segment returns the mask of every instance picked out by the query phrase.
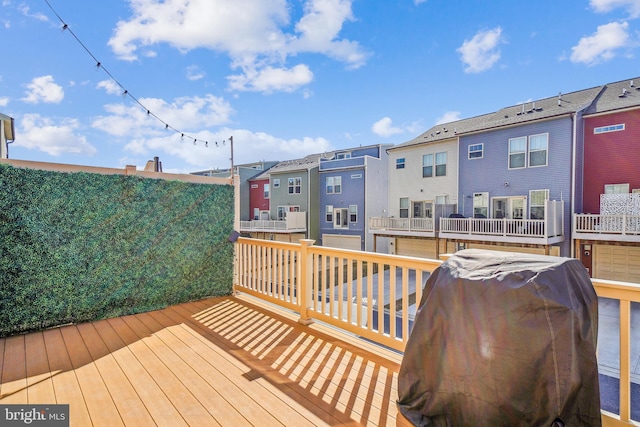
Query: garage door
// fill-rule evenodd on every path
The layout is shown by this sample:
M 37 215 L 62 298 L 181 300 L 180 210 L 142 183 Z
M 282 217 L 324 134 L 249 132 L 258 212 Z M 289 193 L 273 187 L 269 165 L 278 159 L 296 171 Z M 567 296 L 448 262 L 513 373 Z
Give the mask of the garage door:
M 640 283 L 640 247 L 601 245 L 594 245 L 593 268 L 595 278 L 636 283 Z
M 426 258 L 432 259 L 436 258 L 436 240 L 418 239 L 396 238 L 396 249 L 395 253 L 399 255 Z
M 322 234 L 322 246 L 344 249 L 357 250 L 361 250 L 361 237 L 359 236 L 336 235 L 330 234 Z

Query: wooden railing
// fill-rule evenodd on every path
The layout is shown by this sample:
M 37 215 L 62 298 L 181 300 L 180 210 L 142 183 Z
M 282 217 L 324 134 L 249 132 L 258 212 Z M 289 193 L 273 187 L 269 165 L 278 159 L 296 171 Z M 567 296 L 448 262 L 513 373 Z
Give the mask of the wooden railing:
M 402 352 L 409 336 L 416 308 L 422 296 L 422 289 L 430 273 L 440 265 L 442 261 L 314 246 L 314 240 L 302 240 L 297 244 L 253 239 L 239 238 L 237 242 L 234 290 L 249 294 L 299 313 L 301 323 L 311 323 L 315 319 L 335 326 L 353 334 Z M 620 304 L 620 415 L 603 412 L 603 427 L 639 425 L 630 420 L 631 348 L 631 302 L 640 303 L 640 284 L 635 284 L 593 279 L 592 281 L 598 296 L 616 299 Z

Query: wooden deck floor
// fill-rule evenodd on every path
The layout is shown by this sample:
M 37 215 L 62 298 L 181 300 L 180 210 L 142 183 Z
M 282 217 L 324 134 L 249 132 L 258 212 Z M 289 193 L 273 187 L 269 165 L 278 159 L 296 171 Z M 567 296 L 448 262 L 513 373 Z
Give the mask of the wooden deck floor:
M 0 404 L 69 404 L 71 426 L 147 426 L 151 425 L 232 426 L 304 426 L 409 425 L 395 410 L 396 387 L 400 358 L 357 339 L 341 335 L 321 325 L 300 326 L 289 313 L 272 311 L 269 307 L 242 297 L 228 297 L 203 300 L 148 313 L 52 329 L 40 332 L 0 339 Z

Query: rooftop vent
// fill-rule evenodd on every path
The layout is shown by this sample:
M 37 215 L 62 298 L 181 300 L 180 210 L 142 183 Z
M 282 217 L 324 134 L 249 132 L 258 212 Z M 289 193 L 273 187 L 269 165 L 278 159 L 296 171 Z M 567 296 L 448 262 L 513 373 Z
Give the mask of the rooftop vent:
M 621 97 L 626 97 L 627 91 L 627 90 L 628 89 L 624 88 L 623 87 L 622 92 L 619 96 L 619 97 L 623 98 Z

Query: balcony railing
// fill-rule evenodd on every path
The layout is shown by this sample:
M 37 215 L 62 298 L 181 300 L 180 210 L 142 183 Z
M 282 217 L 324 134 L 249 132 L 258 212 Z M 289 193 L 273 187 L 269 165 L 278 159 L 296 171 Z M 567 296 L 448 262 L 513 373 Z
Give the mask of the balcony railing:
M 287 217 L 283 220 L 262 220 L 240 221 L 240 232 L 280 232 L 284 233 L 305 232 L 306 230 L 306 212 L 288 212 Z
M 384 217 L 371 217 L 369 220 L 369 231 L 411 231 L 418 232 L 433 233 L 435 229 L 435 222 L 433 218 L 406 218 Z
M 573 229 L 573 237 L 600 240 L 640 241 L 640 215 L 627 215 L 623 214 L 619 215 L 581 214 L 574 214 Z
M 237 259 L 234 290 L 249 294 L 299 313 L 301 323 L 310 323 L 316 319 L 375 342 L 402 352 L 405 347 L 422 292 L 422 287 L 431 272 L 440 265 L 441 261 L 315 246 L 313 240 L 301 240 L 299 244 L 240 238 L 236 248 Z M 619 415 L 603 412 L 603 427 L 639 425 L 630 419 L 631 397 L 630 385 L 631 371 L 631 302 L 640 303 L 640 285 L 593 279 L 593 284 L 599 296 L 618 300 L 620 308 L 620 391 Z

